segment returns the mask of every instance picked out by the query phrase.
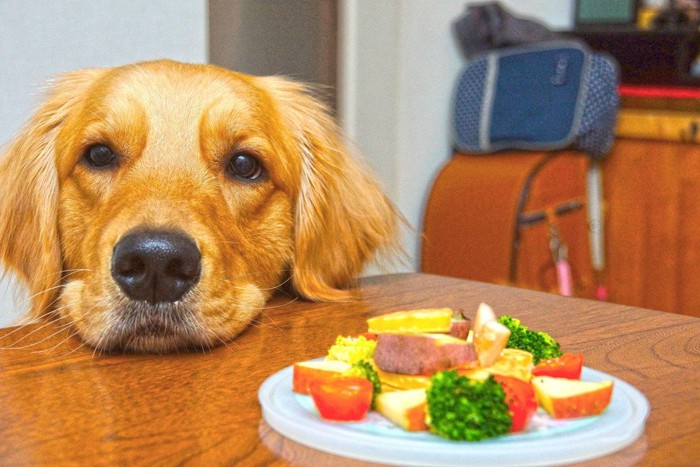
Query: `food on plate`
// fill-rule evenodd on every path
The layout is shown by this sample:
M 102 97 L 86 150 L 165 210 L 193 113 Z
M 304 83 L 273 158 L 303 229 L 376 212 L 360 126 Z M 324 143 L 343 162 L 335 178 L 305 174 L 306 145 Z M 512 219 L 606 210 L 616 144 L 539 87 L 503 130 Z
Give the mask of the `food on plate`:
M 398 332 L 405 333 L 449 333 L 454 312 L 449 308 L 436 308 L 394 312 L 367 319 L 369 332 L 376 333 Z
M 430 385 L 430 376 L 410 375 L 384 371 L 377 367 L 375 367 L 382 384 L 383 391 L 391 391 L 417 389 L 427 389 Z
M 583 354 L 578 354 L 564 353 L 562 356 L 550 359 L 541 360 L 532 370 L 532 376 L 547 376 L 572 379 L 580 379 L 583 365 Z
M 498 359 L 490 366 L 485 369 L 493 374 L 500 374 L 508 376 L 512 376 L 528 382 L 530 381 L 532 375 L 533 355 L 529 352 L 517 349 L 509 349 L 505 348 L 501 353 Z
M 344 372 L 342 376 L 349 376 L 365 378 L 373 385 L 373 391 L 371 408 L 374 408 L 375 404 L 376 398 L 382 391 L 382 386 L 379 375 L 372 365 L 369 361 L 362 360 L 352 365 L 349 369 Z
M 338 336 L 334 344 L 329 349 L 326 360 L 337 360 L 352 364 L 362 360 L 368 360 L 372 358 L 377 342 L 364 336 L 352 337 Z
M 454 315 L 450 308 L 439 308 L 397 312 L 368 319 L 368 332 L 355 337 L 339 336 L 330 348 L 324 361 L 299 362 L 293 366 L 293 391 L 311 395 L 321 417 L 328 420 L 353 421 L 362 419 L 368 410 L 374 410 L 402 429 L 410 431 L 426 430 L 453 440 L 475 441 L 527 430 L 536 410 L 558 419 L 598 415 L 610 404 L 613 386 L 612 381 L 596 382 L 580 381 L 583 361 L 583 354 L 562 353 L 560 346 L 548 333 L 529 330 L 520 320 L 507 315 L 497 318 L 492 308 L 482 302 L 478 308 L 473 321 Z
M 481 303 L 477 310 L 474 322 L 473 337 L 473 341 L 478 355 L 479 363 L 482 367 L 487 367 L 492 365 L 498 358 L 508 342 L 510 334 L 510 330 L 505 326 L 497 321 L 494 313 L 491 307 L 484 303 Z
M 424 431 L 428 429 L 426 422 L 426 408 L 427 402 L 425 389 L 412 389 L 399 391 L 385 392 L 377 396 L 375 410 L 381 414 L 396 425 L 408 431 Z
M 448 334 L 460 339 L 466 340 L 469 334 L 471 327 L 471 320 L 463 318 L 461 315 L 456 315 L 452 318 L 450 328 Z
M 365 417 L 369 410 L 372 402 L 373 386 L 367 379 L 358 377 L 338 377 L 327 380 L 320 379 L 312 381 L 309 388 L 312 399 L 322 418 L 335 421 L 358 421 Z
M 308 361 L 295 363 L 293 366 L 293 391 L 302 394 L 309 394 L 309 387 L 311 382 L 315 380 L 327 380 L 335 378 L 341 375 L 350 369 L 351 365 L 345 362 L 339 361 L 329 361 Z
M 474 319 L 474 332 L 476 332 L 482 328 L 486 322 L 493 321 L 497 320 L 495 313 L 492 308 L 488 305 L 482 302 L 477 308 Z
M 533 357 L 531 353 L 517 349 L 511 349 L 505 348 L 497 359 L 491 366 L 485 367 L 480 367 L 466 370 L 458 369 L 459 373 L 470 378 L 483 379 L 489 374 L 511 376 L 515 377 L 524 381 L 529 382 L 532 375 Z M 477 374 L 482 372 L 484 376 Z
M 535 394 L 532 386 L 530 383 L 515 377 L 496 374 L 494 378 L 503 388 L 506 395 L 505 400 L 509 407 L 512 419 L 512 423 L 510 432 L 518 432 L 523 430 L 529 422 L 537 409 L 537 404 Z
M 472 380 L 466 377 L 458 375 L 456 371 L 445 371 L 434 374 L 431 386 L 426 392 L 427 398 L 427 424 L 433 432 L 452 440 L 477 441 L 505 434 L 510 432 L 512 421 L 508 405 L 505 401 L 505 393 L 503 388 L 491 375 L 484 381 Z
M 357 337 L 363 337 L 368 340 L 375 341 L 377 340 L 377 336 L 376 333 L 366 332 L 361 334 Z
M 613 384 L 611 380 L 599 382 L 593 382 L 543 376 L 533 377 L 532 383 L 538 404 L 554 418 L 560 419 L 590 416 L 602 413 L 609 404 L 612 396 Z
M 466 366 L 475 365 L 477 361 L 477 356 L 473 345 L 464 340 L 445 334 L 415 334 L 383 333 L 378 335 L 377 345 L 374 354 L 374 363 L 383 371 L 412 375 L 425 375 L 429 376 L 439 371 L 459 366 Z
M 504 315 L 498 318 L 498 322 L 507 327 L 511 332 L 510 336 L 507 343 L 507 347 L 519 349 L 527 351 L 533 354 L 534 360 L 534 365 L 538 364 L 540 360 L 554 358 L 561 356 L 562 354 L 560 346 L 550 335 L 545 332 L 532 331 L 522 324 L 520 320 L 507 315 Z
M 357 377 L 366 379 L 371 383 L 373 388 L 372 395 L 372 408 L 374 405 L 374 400 L 377 394 L 381 393 L 382 389 L 379 376 L 370 362 L 365 360 L 361 360 L 351 365 L 349 363 L 337 360 L 310 361 L 300 362 L 293 365 L 293 374 L 292 381 L 293 391 L 298 393 L 307 395 L 310 394 L 310 387 L 313 382 L 318 381 L 329 381 L 341 377 Z

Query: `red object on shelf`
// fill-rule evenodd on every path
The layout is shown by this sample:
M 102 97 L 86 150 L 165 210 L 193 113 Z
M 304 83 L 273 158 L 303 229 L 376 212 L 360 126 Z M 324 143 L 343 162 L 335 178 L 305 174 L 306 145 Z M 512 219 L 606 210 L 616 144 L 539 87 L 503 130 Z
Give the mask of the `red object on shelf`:
M 639 97 L 660 98 L 689 99 L 700 99 L 700 88 L 678 87 L 661 87 L 639 86 L 621 85 L 619 88 L 619 92 L 621 96 Z

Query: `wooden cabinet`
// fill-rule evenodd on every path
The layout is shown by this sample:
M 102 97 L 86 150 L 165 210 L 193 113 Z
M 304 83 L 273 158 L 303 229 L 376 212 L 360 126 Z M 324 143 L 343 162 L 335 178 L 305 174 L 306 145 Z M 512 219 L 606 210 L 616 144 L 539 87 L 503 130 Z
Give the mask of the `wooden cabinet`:
M 605 247 L 606 267 L 604 278 L 611 302 L 700 317 L 700 143 L 617 137 L 611 152 L 603 161 Z M 525 229 L 521 242 L 523 254 L 519 255 L 517 282 L 508 281 L 512 225 L 519 184 L 513 172 L 523 179 L 527 171 L 523 167 L 539 154 L 515 153 L 488 157 L 455 156 L 437 179 L 426 210 L 422 251 L 422 271 L 496 283 L 514 283 L 522 287 L 552 291 L 555 278 L 542 276 L 547 262 L 552 266 L 545 224 L 539 230 Z M 564 216 L 576 228 L 567 230 L 565 237 L 570 246 L 571 264 L 576 267 L 579 279 L 576 294 L 583 297 L 594 297 L 594 280 L 589 265 L 585 214 L 579 212 L 576 217 Z M 576 160 L 585 164 L 578 171 L 578 183 L 583 186 L 586 158 L 580 154 L 577 160 L 573 154 L 559 160 L 571 168 Z M 560 166 L 558 174 L 566 173 Z M 562 181 L 561 176 L 550 179 Z
M 696 316 L 700 316 L 700 144 L 640 139 L 619 138 L 604 163 L 604 188 L 606 203 L 606 225 L 607 283 L 609 287 L 610 301 L 614 302 Z
M 603 161 L 605 269 L 604 279 L 611 302 L 700 317 L 700 97 L 692 99 L 624 99 L 616 140 L 610 153 Z M 509 280 L 508 269 L 518 183 L 514 171 L 522 178 L 527 171 L 521 166 L 537 154 L 513 153 L 472 159 L 468 164 L 455 156 L 438 178 L 426 210 L 422 251 L 422 271 L 489 282 L 506 283 L 547 291 L 556 290 L 542 273 L 546 264 L 553 266 L 545 226 L 525 232 L 520 242 L 521 250 L 532 252 L 518 261 L 517 281 Z M 595 285 L 588 256 L 586 218 L 570 218 L 577 228 L 566 233 L 572 267 L 577 266 L 581 284 L 576 291 L 577 296 L 593 298 Z M 586 157 L 579 155 L 585 165 L 577 172 L 579 185 L 584 185 Z M 573 183 L 560 177 L 550 177 L 559 182 L 558 188 Z

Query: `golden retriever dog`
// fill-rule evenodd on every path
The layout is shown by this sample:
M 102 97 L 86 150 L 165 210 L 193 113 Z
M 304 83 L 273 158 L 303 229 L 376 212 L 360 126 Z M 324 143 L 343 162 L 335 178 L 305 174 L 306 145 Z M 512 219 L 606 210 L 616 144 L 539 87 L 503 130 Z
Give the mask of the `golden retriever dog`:
M 185 348 L 208 348 L 234 338 L 258 315 L 273 292 L 288 282 L 293 293 L 310 300 L 331 301 L 352 298 L 355 281 L 367 261 L 395 248 L 398 213 L 366 170 L 348 153 L 332 117 L 307 86 L 278 77 L 252 77 L 213 66 L 186 64 L 163 60 L 107 69 L 89 69 L 67 73 L 56 80 L 42 105 L 8 147 L 0 163 L 0 256 L 6 269 L 18 276 L 32 293 L 31 316 L 60 320 L 97 351 L 165 352 Z

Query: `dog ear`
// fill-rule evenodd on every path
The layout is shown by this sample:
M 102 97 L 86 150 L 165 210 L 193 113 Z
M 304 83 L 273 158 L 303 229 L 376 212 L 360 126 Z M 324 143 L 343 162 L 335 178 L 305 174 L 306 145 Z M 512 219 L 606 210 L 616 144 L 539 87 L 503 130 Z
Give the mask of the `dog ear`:
M 58 195 L 59 185 L 56 161 L 56 139 L 62 123 L 71 109 L 79 100 L 82 89 L 92 82 L 99 70 L 84 70 L 60 76 L 54 83 L 44 101 L 10 144 L 0 160 L 0 184 L 3 194 L 0 200 L 0 258 L 6 269 L 15 273 L 29 289 L 31 300 L 29 315 L 35 317 L 50 309 L 56 299 L 61 278 L 62 265 L 57 226 Z
M 292 281 L 297 292 L 311 300 L 343 300 L 353 296 L 352 287 L 366 262 L 374 259 L 377 253 L 393 254 L 399 250 L 397 240 L 399 214 L 367 170 L 349 153 L 338 127 L 327 108 L 305 85 L 277 77 L 266 77 L 265 81 L 272 95 L 284 126 L 292 131 L 293 149 L 300 161 L 299 185 L 295 211 L 295 250 L 292 268 Z

